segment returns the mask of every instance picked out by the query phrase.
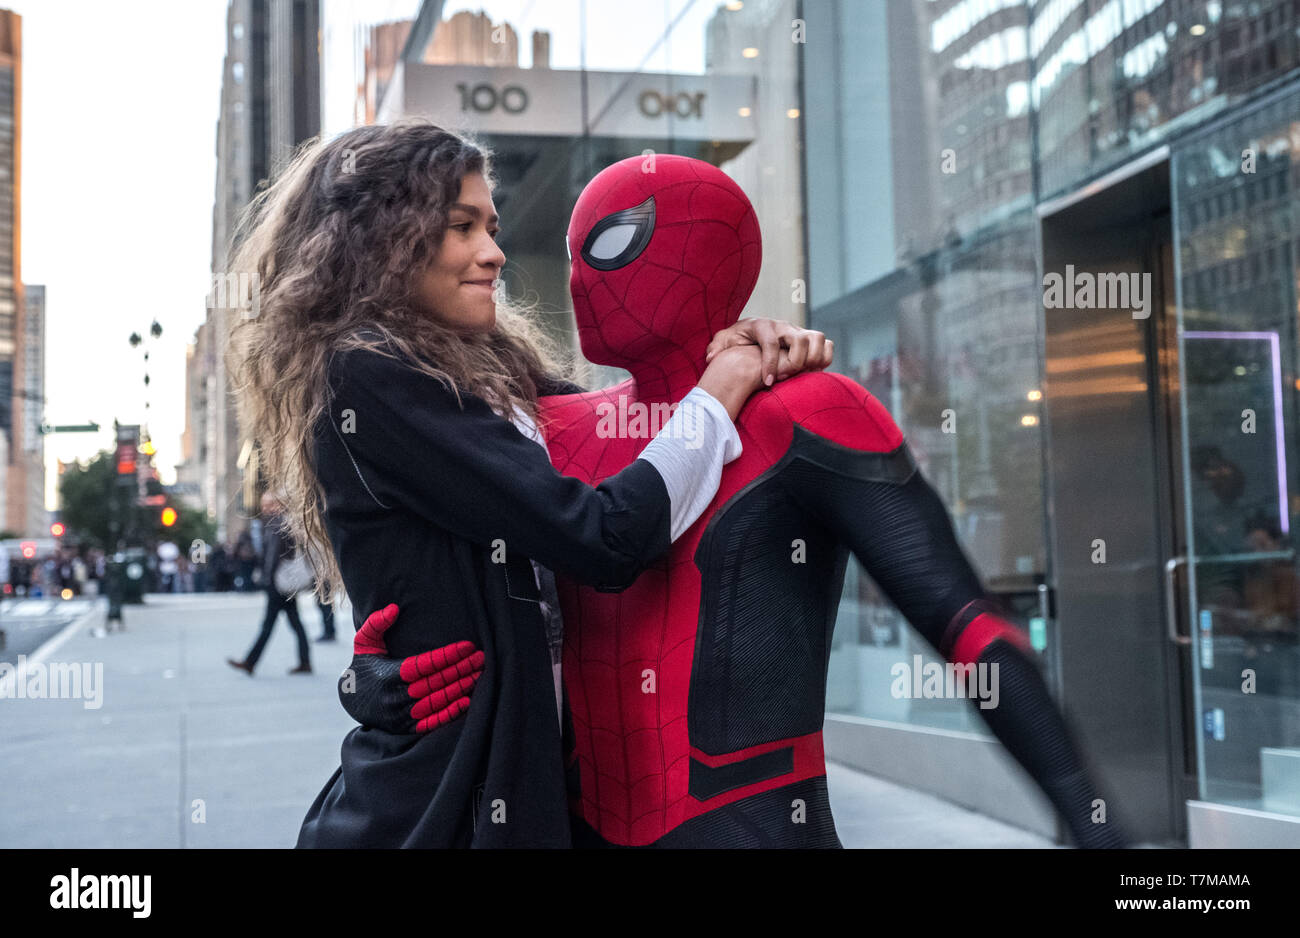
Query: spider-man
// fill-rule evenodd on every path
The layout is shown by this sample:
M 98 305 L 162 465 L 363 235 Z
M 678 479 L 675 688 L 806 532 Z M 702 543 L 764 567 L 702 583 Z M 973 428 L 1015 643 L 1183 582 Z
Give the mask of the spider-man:
M 1123 846 L 1116 823 L 1094 823 L 1097 796 L 1021 631 L 1000 615 L 959 546 L 942 502 L 917 469 L 901 432 L 880 403 L 861 386 L 838 374 L 811 371 L 753 396 L 736 422 L 744 453 L 725 468 L 716 500 L 665 556 L 622 593 L 604 593 L 559 578 L 575 845 L 839 847 L 827 796 L 822 734 L 827 667 L 834 622 L 850 551 L 914 627 L 951 663 L 996 665 L 999 703 L 978 713 L 1051 799 L 1080 846 Z M 704 371 L 712 334 L 736 322 L 754 287 L 761 260 L 760 227 L 747 197 L 724 172 L 697 159 L 662 155 L 624 160 L 602 171 L 581 193 L 568 228 L 572 295 L 583 353 L 594 363 L 625 367 L 633 378 L 606 390 L 546 397 L 541 410 L 549 452 L 559 471 L 595 485 L 634 461 L 655 430 L 621 417 L 682 399 Z M 476 664 L 464 647 L 408 660 L 401 679 L 386 658 L 386 679 L 369 672 L 370 695 L 343 697 L 350 713 L 363 723 L 411 728 L 411 697 L 426 727 L 456 717 L 471 692 Z M 397 612 L 390 607 L 363 626 L 372 651 L 382 651 L 382 630 Z M 376 713 L 381 686 L 390 704 Z

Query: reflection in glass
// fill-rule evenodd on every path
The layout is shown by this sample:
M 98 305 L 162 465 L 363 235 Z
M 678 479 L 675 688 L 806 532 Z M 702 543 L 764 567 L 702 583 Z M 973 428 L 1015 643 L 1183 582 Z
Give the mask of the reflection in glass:
M 1296 436 L 1297 359 L 1295 251 L 1280 220 L 1295 212 L 1297 168 L 1293 115 L 1300 113 L 1300 93 L 1280 94 L 1187 144 L 1174 158 L 1175 214 L 1179 252 L 1183 372 L 1184 462 L 1188 476 L 1186 505 L 1190 564 L 1188 582 L 1199 798 L 1300 816 L 1300 611 L 1297 607 L 1298 562 L 1294 544 Z M 1258 147 L 1254 161 L 1242 160 L 1243 140 Z

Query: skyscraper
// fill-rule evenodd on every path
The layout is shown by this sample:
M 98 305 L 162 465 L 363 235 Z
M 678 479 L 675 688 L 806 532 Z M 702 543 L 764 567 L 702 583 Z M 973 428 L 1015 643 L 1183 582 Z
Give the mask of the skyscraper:
M 6 458 L 3 463 L 5 500 L 3 527 L 26 535 L 26 494 L 27 474 L 22 445 L 25 418 L 23 345 L 25 308 L 21 278 L 21 32 L 22 18 L 11 11 L 3 10 L 0 14 L 0 427 L 6 443 Z
M 198 368 L 207 370 L 202 385 L 209 388 L 204 424 L 211 446 L 198 446 L 200 484 L 208 514 L 217 522 L 218 538 L 235 538 L 256 508 L 256 451 L 240 431 L 224 351 L 238 302 L 215 288 L 215 279 L 227 277 L 232 237 L 240 214 L 258 188 L 292 152 L 296 145 L 320 133 L 319 10 L 318 0 L 231 0 L 227 20 L 228 40 L 217 129 L 217 173 L 213 215 L 212 267 L 214 287 L 208 298 L 206 350 L 196 359 Z
M 21 529 L 28 536 L 44 533 L 47 518 L 44 496 L 45 471 L 44 454 L 44 437 L 41 431 L 44 412 L 45 382 L 45 305 L 46 289 L 44 285 L 24 284 L 25 302 L 21 350 L 23 382 L 20 387 L 23 393 L 22 401 L 15 406 L 15 413 L 21 413 L 21 439 L 15 438 L 13 464 L 22 466 L 23 478 L 21 485 L 22 509 L 15 509 L 15 521 L 19 510 L 25 511 L 25 520 Z

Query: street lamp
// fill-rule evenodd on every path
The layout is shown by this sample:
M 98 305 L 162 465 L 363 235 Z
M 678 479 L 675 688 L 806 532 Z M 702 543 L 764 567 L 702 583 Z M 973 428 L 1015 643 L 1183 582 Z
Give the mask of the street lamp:
M 142 337 L 139 332 L 132 332 L 128 340 L 132 348 L 137 348 L 143 346 L 143 355 L 144 369 L 143 382 L 145 386 L 145 416 L 144 425 L 147 430 L 150 405 L 149 394 L 150 377 L 149 372 L 149 339 L 157 339 L 161 337 L 163 330 L 159 322 L 155 318 L 149 328 L 147 337 Z

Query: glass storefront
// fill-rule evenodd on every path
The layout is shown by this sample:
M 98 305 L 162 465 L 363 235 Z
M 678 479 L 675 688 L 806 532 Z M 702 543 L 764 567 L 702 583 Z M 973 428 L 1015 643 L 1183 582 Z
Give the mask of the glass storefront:
M 1197 788 L 1188 797 L 1300 815 L 1300 721 L 1293 515 L 1299 508 L 1295 462 L 1297 196 L 1300 99 L 1283 91 L 1260 107 L 1271 86 L 1297 85 L 1300 2 L 1217 3 L 1170 0 L 912 0 L 866 5 L 837 0 L 803 0 L 810 46 L 803 62 L 810 322 L 836 339 L 839 367 L 886 403 L 951 514 L 959 539 L 990 590 L 1008 603 L 1041 651 L 1048 676 L 1057 674 L 1058 622 L 1039 591 L 1053 584 L 1049 513 L 1039 205 L 1071 193 L 1162 143 L 1170 146 L 1181 382 L 1171 393 L 1185 415 L 1186 522 L 1190 547 L 1174 581 L 1190 593 L 1180 610 L 1195 658 L 1186 694 Z M 974 709 L 941 700 L 896 700 L 890 694 L 890 665 L 928 651 L 859 569 L 848 576 L 831 666 L 828 710 L 855 717 L 985 733 Z M 1243 151 L 1253 148 L 1258 162 L 1243 172 Z
M 1198 783 L 1204 800 L 1300 815 L 1300 621 L 1297 617 L 1297 561 L 1294 528 L 1300 516 L 1300 491 L 1297 487 L 1297 258 L 1300 245 L 1300 88 L 1296 86 L 1177 146 L 1172 159 L 1183 368 L 1181 386 L 1188 495 L 1190 631 L 1199 732 L 1196 746 Z
M 958 538 L 989 588 L 1033 624 L 1032 635 L 1041 645 L 1046 635 L 1037 592 L 1047 565 L 1044 535 L 1038 283 L 1032 158 L 1033 124 L 1027 89 L 1032 71 L 1022 49 L 1028 8 L 1021 2 L 855 4 L 838 0 L 804 0 L 809 48 L 834 52 L 805 56 L 810 322 L 835 339 L 840 368 L 883 401 L 906 436 L 920 469 L 948 506 Z M 849 574 L 831 667 L 827 709 L 851 715 L 986 734 L 984 723 L 964 699 L 896 699 L 890 692 L 894 664 L 938 660 L 856 566 Z
M 920 469 L 948 507 L 957 536 L 989 589 L 1030 618 L 1037 615 L 1038 596 L 1035 575 L 1044 571 L 1043 484 L 1038 398 L 1037 301 L 1031 217 L 965 251 L 941 250 L 814 315 L 813 324 L 835 338 L 841 368 L 885 404 L 905 435 Z M 925 661 L 938 660 L 856 565 L 850 571 L 836 632 L 837 658 L 832 660 L 828 708 L 861 716 L 985 733 L 984 724 L 965 700 L 897 699 L 891 695 L 891 667 L 920 653 Z
M 1036 143 L 1042 180 L 1040 197 L 1048 198 L 1162 140 L 1205 121 L 1243 96 L 1300 64 L 1299 7 L 1293 0 L 1109 0 L 1085 3 L 1080 0 L 1039 0 L 1029 3 L 1030 20 L 1027 52 L 1035 66 L 1030 95 L 1038 117 Z M 986 0 L 964 0 L 973 6 L 988 6 Z

